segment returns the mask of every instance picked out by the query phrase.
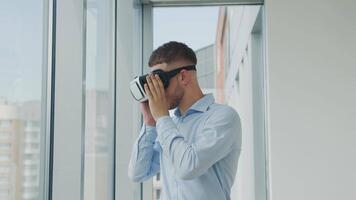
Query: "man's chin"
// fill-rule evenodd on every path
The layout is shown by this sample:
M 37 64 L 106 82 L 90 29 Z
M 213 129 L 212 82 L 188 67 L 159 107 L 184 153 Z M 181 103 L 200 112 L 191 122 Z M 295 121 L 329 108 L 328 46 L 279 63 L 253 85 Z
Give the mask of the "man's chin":
M 167 108 L 170 110 L 177 108 L 177 105 L 172 105 L 172 104 Z

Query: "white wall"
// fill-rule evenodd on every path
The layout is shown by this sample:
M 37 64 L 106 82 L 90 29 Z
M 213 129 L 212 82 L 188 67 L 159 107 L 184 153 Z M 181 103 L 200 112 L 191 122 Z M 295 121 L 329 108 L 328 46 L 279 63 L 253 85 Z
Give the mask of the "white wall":
M 228 104 L 235 108 L 238 112 L 240 116 L 242 125 L 242 146 L 236 179 L 231 192 L 231 199 L 238 200 L 261 200 L 266 199 L 265 161 L 264 130 L 264 121 L 263 78 L 261 31 L 260 14 L 261 6 L 229 6 L 227 10 L 227 27 L 226 29 L 228 37 L 226 55 L 228 59 L 225 87 L 225 98 Z M 239 77 L 237 82 L 236 77 Z
M 268 75 L 270 115 L 269 119 L 270 165 L 271 169 L 270 174 L 273 200 L 313 200 L 356 199 L 356 55 L 356 0 L 315 0 L 311 1 L 303 0 L 266 0 L 267 30 Z

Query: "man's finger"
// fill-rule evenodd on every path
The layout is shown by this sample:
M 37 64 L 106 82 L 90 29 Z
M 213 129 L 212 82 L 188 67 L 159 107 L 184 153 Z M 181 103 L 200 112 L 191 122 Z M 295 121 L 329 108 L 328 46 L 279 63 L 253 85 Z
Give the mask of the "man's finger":
M 161 95 L 164 95 L 164 86 L 162 81 L 158 75 L 156 75 L 156 77 L 161 93 Z
M 156 91 L 151 79 L 151 75 L 149 75 L 146 77 L 147 81 L 148 87 L 150 91 L 152 98 L 153 99 L 155 99 L 157 95 L 156 92 Z
M 149 100 L 152 99 L 152 95 L 149 89 L 147 84 L 144 84 L 144 88 Z
M 162 95 L 161 91 L 160 86 L 158 82 L 158 77 L 157 79 L 158 75 L 157 74 L 153 76 L 152 77 L 152 82 L 155 88 L 156 93 L 158 97 L 160 97 L 162 96 L 161 93 Z

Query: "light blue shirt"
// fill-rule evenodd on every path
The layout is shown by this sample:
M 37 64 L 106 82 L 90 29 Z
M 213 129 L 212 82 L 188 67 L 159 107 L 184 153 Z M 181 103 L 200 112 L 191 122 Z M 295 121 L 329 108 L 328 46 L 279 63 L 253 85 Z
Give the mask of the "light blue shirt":
M 241 146 L 241 127 L 239 115 L 234 109 L 228 106 L 214 103 L 214 98 L 212 94 L 207 94 L 196 102 L 187 110 L 186 114 L 182 116 L 178 108 L 175 109 L 172 117 L 166 116 L 159 118 L 156 123 L 156 127 L 143 125 L 139 136 L 134 145 L 129 166 L 129 177 L 136 182 L 141 182 L 146 180 L 160 172 L 162 179 L 162 185 L 161 200 L 230 200 L 230 192 L 236 175 Z

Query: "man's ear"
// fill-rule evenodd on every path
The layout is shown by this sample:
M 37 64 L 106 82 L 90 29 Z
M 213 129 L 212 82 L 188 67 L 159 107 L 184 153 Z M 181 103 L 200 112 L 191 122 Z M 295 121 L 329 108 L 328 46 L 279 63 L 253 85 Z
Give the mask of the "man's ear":
M 188 85 L 191 80 L 191 74 L 186 70 L 182 70 L 180 73 L 180 80 L 184 85 Z

